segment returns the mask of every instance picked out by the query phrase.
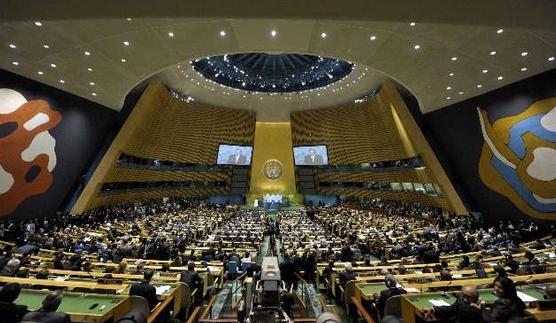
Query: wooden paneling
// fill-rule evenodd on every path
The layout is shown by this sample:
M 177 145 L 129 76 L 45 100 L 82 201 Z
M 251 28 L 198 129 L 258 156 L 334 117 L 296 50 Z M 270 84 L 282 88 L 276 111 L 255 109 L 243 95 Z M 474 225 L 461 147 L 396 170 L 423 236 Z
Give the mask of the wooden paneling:
M 231 175 L 227 172 L 202 172 L 162 170 L 134 168 L 113 167 L 109 175 L 105 178 L 104 182 L 134 182 L 157 181 L 206 181 L 228 181 Z
M 362 197 L 373 198 L 377 198 L 385 200 L 394 200 L 406 202 L 420 203 L 424 205 L 429 205 L 444 208 L 448 208 L 447 201 L 445 198 L 437 197 L 431 195 L 413 192 L 382 191 L 365 189 L 357 189 L 347 188 L 343 189 L 335 188 L 323 188 L 318 191 L 322 194 L 331 195 L 338 195 Z
M 355 172 L 349 173 L 345 172 L 333 173 L 321 173 L 317 175 L 318 181 L 339 182 L 427 182 L 427 178 L 426 173 L 422 170 L 404 170 L 395 172 L 385 171 L 363 172 Z

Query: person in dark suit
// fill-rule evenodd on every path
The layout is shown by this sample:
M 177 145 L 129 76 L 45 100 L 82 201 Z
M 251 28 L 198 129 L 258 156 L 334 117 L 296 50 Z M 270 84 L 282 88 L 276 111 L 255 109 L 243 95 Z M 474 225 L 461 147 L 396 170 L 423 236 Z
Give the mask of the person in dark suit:
M 2 318 L 2 322 L 11 323 L 19 322 L 28 311 L 27 306 L 14 304 L 14 302 L 19 295 L 21 290 L 21 286 L 17 283 L 9 283 L 0 290 L 0 317 Z
M 27 313 L 23 318 L 22 321 L 29 321 L 37 323 L 71 323 L 70 318 L 68 314 L 64 313 L 56 312 L 63 299 L 63 295 L 61 291 L 53 291 L 48 294 L 42 301 L 42 307 L 37 311 Z
M 150 310 L 151 312 L 158 302 L 156 292 L 156 288 L 150 283 L 152 279 L 154 272 L 151 270 L 146 270 L 143 275 L 144 279 L 141 283 L 134 283 L 131 287 L 129 294 L 131 295 L 135 295 L 143 297 L 148 301 Z
M 324 164 L 323 158 L 319 153 L 318 155 L 316 151 L 314 148 L 310 148 L 309 151 L 309 152 L 304 158 L 304 164 L 307 165 L 320 165 Z
M 289 290 L 292 285 L 295 290 L 296 288 L 296 279 L 295 275 L 296 271 L 296 266 L 294 262 L 291 257 L 287 254 L 284 255 L 284 260 L 280 263 L 279 267 L 282 280 L 286 283 L 286 288 Z
M 231 164 L 239 165 L 243 165 L 247 163 L 247 159 L 246 155 L 241 152 L 241 150 L 242 149 L 236 148 L 234 154 L 229 155 L 228 159 L 228 163 Z
M 354 280 L 356 279 L 357 275 L 357 274 L 353 269 L 352 265 L 350 263 L 346 263 L 345 266 L 345 271 L 339 274 L 340 285 L 344 288 L 349 281 Z
M 192 292 L 195 288 L 199 289 L 197 293 L 202 295 L 203 284 L 203 280 L 201 276 L 195 270 L 195 263 L 193 262 L 189 262 L 187 266 L 187 270 L 186 271 L 182 271 L 180 275 L 180 281 L 187 284 L 190 288 Z
M 435 306 L 431 309 L 425 309 L 424 312 L 426 318 L 432 319 L 433 313 L 436 318 L 446 322 L 452 322 L 461 323 L 470 322 L 479 323 L 484 322 L 483 315 L 480 306 L 479 294 L 477 288 L 474 286 L 467 285 L 462 287 L 461 294 L 457 296 L 456 302 L 448 306 Z
M 390 274 L 385 276 L 385 284 L 387 289 L 381 291 L 379 297 L 377 298 L 376 305 L 381 318 L 384 316 L 384 312 L 386 301 L 390 298 L 397 295 L 406 294 L 407 292 L 402 288 L 397 287 L 398 283 L 394 276 Z

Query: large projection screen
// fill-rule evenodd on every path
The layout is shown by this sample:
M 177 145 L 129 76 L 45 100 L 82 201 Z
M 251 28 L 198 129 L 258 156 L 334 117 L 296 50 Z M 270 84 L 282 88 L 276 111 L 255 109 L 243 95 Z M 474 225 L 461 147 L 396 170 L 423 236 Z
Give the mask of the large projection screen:
M 253 147 L 249 146 L 230 145 L 226 144 L 220 144 L 219 146 L 217 158 L 217 164 L 222 165 L 250 165 L 252 156 Z
M 324 145 L 317 145 L 313 146 L 303 146 L 293 147 L 295 165 L 301 166 L 306 165 L 328 165 L 328 158 L 327 147 Z

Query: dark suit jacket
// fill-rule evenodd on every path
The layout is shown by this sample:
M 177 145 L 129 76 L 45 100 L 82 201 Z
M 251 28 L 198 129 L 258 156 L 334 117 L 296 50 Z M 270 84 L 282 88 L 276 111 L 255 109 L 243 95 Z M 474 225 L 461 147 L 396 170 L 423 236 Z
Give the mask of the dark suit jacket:
M 150 283 L 144 282 L 140 282 L 142 283 L 134 283 L 131 287 L 129 294 L 131 295 L 135 295 L 143 297 L 148 301 L 150 309 L 151 310 L 155 307 L 158 302 L 157 296 L 156 293 L 156 288 L 152 285 Z
M 27 321 L 39 323 L 71 323 L 70 318 L 68 314 L 57 312 L 48 312 L 36 311 L 34 312 L 29 312 L 23 317 L 22 321 Z
M 22 305 L 18 305 L 13 303 L 0 302 L 0 317 L 2 322 L 10 323 L 14 323 L 19 322 L 28 311 L 27 306 Z
M 479 323 L 484 322 L 481 311 L 466 304 L 462 299 L 459 294 L 456 301 L 454 304 L 447 306 L 433 306 L 435 316 L 445 322 L 449 322 L 464 323 L 468 322 Z
M 200 289 L 200 292 L 202 292 L 203 285 L 203 281 L 199 274 L 194 270 L 189 270 L 185 271 L 182 271 L 180 281 L 187 284 L 190 288 L 191 292 L 196 288 Z
M 308 153 L 304 158 L 304 164 L 309 165 L 321 165 L 325 162 L 323 162 L 323 157 L 319 154 L 315 154 L 314 159 L 314 161 L 312 160 L 310 155 Z
M 397 295 L 405 294 L 407 293 L 404 289 L 395 287 L 393 288 L 389 288 L 380 292 L 380 296 L 378 298 L 376 302 L 376 305 L 381 317 L 384 315 L 384 312 L 386 301 L 390 298 Z
M 241 153 L 237 162 L 236 161 L 236 154 L 231 154 L 233 155 L 229 155 L 228 161 L 229 162 L 227 163 L 234 164 L 242 165 L 246 163 L 247 159 L 246 155 L 242 154 Z
M 491 321 L 501 322 L 505 322 L 513 317 L 525 316 L 524 315 L 525 304 L 518 298 L 514 300 L 506 298 L 498 298 L 494 303 L 491 311 L 489 316 Z
M 340 284 L 343 288 L 347 283 L 348 282 L 352 280 L 355 280 L 357 276 L 357 273 L 353 270 L 349 270 L 351 271 L 347 271 L 340 273 L 339 278 Z

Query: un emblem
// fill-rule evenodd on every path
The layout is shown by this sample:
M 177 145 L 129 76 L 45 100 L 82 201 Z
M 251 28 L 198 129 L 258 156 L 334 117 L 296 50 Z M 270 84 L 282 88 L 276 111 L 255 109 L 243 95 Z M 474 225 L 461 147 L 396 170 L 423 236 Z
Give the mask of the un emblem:
M 499 119 L 491 125 L 485 111 L 478 109 L 479 120 L 484 141 L 479 166 L 479 172 L 482 182 L 491 189 L 507 197 L 517 207 L 523 212 L 533 217 L 552 220 L 556 219 L 556 97 L 536 102 L 519 114 Z
M 275 180 L 279 178 L 282 174 L 283 169 L 281 163 L 277 160 L 270 160 L 265 163 L 263 167 L 263 171 L 266 177 L 271 180 Z

